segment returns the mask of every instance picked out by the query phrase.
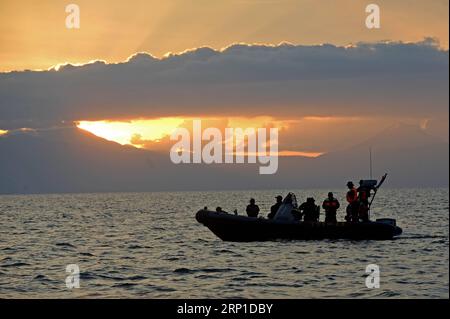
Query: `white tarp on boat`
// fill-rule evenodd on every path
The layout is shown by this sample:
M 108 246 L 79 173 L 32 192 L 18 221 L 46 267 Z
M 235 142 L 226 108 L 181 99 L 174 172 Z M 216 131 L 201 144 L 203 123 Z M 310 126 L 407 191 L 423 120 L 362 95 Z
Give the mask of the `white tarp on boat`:
M 284 199 L 282 204 L 279 208 L 275 216 L 274 215 L 274 220 L 285 221 L 295 221 L 294 215 L 292 214 L 292 210 L 297 207 L 297 203 L 295 195 L 293 193 L 289 193 Z

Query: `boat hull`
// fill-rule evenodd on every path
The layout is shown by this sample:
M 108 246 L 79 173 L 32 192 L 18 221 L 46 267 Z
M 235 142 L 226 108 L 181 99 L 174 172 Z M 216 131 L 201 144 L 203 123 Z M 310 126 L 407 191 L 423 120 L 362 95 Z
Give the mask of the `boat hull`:
M 323 222 L 285 222 L 260 218 L 233 215 L 204 210 L 199 210 L 196 215 L 197 221 L 205 226 L 221 239 L 225 241 L 245 242 L 254 241 L 264 241 L 282 239 L 293 240 L 324 239 L 332 239 L 379 240 L 390 239 L 401 234 L 403 230 L 397 226 L 381 222 L 348 223 L 344 222 L 339 222 L 336 224 L 327 224 Z

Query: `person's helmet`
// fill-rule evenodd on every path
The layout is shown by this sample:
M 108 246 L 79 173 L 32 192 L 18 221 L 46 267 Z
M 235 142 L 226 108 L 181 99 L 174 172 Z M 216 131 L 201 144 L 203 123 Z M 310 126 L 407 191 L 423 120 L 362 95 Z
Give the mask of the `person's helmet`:
M 331 192 L 329 192 L 328 195 L 328 197 L 331 197 L 329 198 L 333 197 L 334 194 Z
M 347 186 L 349 187 L 353 187 L 354 185 L 352 181 L 348 181 L 350 182 L 347 182 Z
M 254 204 L 255 203 L 255 199 L 253 198 L 251 198 L 250 201 L 251 204 Z
M 281 195 L 279 195 L 275 197 L 276 199 L 281 201 L 283 198 Z
M 314 203 L 315 202 L 314 198 L 310 197 L 308 199 L 307 197 L 307 202 L 310 203 Z

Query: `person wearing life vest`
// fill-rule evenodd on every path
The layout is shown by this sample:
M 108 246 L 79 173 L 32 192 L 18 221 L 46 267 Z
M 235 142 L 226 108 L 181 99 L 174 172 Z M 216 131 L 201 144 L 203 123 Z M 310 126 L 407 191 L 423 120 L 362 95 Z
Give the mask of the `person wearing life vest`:
M 358 199 L 361 200 L 359 201 L 368 205 L 369 201 L 370 193 L 371 188 L 364 186 L 364 181 L 362 180 L 360 180 L 359 185 L 360 185 L 357 189 L 358 195 Z
M 357 188 L 359 205 L 358 215 L 360 220 L 364 221 L 368 221 L 369 203 L 370 191 L 372 190 L 368 187 L 364 186 L 364 181 L 360 180 L 359 184 L 361 185 Z
M 328 192 L 328 198 L 323 201 L 322 207 L 325 211 L 325 223 L 337 223 L 336 215 L 338 208 L 339 210 L 340 205 L 339 201 L 335 198 L 334 197 L 332 192 Z
M 349 189 L 346 195 L 346 200 L 347 198 L 348 205 L 346 210 L 347 214 L 345 218 L 346 222 L 358 222 L 358 216 L 359 206 L 358 193 L 352 181 L 349 181 L 347 184 L 348 189 Z

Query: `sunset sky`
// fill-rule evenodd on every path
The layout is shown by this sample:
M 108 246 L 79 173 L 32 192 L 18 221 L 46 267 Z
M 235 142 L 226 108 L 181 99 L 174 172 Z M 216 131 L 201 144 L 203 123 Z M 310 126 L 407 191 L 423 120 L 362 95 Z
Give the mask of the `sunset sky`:
M 73 1 L 51 0 L 44 1 L 22 0 L 1 0 L 0 5 L 0 70 L 46 69 L 59 63 L 84 63 L 97 59 L 113 62 L 123 61 L 136 52 L 146 51 L 159 58 L 170 52 L 178 52 L 203 46 L 219 49 L 236 42 L 277 44 L 284 41 L 306 45 L 325 43 L 341 45 L 363 41 L 397 40 L 417 42 L 426 37 L 435 37 L 439 39 L 442 47 L 448 48 L 448 0 L 442 0 L 381 0 L 375 1 L 381 8 L 382 29 L 368 30 L 365 26 L 365 6 L 373 2 L 362 0 L 342 0 L 338 1 L 318 0 L 178 0 L 132 0 L 128 1 L 110 0 L 77 0 Z M 77 30 L 65 29 L 65 6 L 70 3 L 78 4 L 81 12 L 81 28 Z
M 365 27 L 365 6 L 370 2 L 361 0 L 326 1 L 320 0 L 231 0 L 104 1 L 76 0 L 81 12 L 81 28 L 77 30 L 65 28 L 65 1 L 22 1 L 2 0 L 0 4 L 0 70 L 6 73 L 0 74 L 0 135 L 22 128 L 46 129 L 73 123 L 97 135 L 116 142 L 156 150 L 167 150 L 170 131 L 199 117 L 222 128 L 229 126 L 280 127 L 281 151 L 314 155 L 345 148 L 399 122 L 413 124 L 433 135 L 448 140 L 448 8 L 447 0 L 425 1 L 402 0 L 396 1 L 375 1 L 381 7 L 381 30 L 370 30 Z M 17 70 L 50 70 L 40 72 L 8 72 Z

